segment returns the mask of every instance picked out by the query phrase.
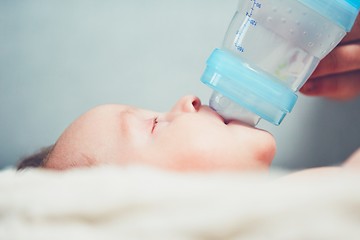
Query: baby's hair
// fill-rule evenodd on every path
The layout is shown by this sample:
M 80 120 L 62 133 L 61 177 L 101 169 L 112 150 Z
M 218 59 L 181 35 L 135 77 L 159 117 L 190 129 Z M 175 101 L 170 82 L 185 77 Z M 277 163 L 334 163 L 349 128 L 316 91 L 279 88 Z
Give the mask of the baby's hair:
M 17 167 L 17 170 L 22 170 L 28 168 L 40 168 L 44 166 L 47 160 L 47 159 L 51 152 L 54 146 L 55 145 L 53 145 L 46 147 L 42 148 L 37 152 L 21 160 Z

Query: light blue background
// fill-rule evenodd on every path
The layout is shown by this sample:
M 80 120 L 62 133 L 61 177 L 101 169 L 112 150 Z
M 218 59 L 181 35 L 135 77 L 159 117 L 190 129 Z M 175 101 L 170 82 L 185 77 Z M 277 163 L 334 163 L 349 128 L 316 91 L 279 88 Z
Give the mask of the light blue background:
M 61 1 L 39 0 L 1 0 L 0 8 L 0 167 L 12 165 L 22 157 L 32 153 L 39 148 L 54 143 L 59 135 L 72 120 L 90 108 L 105 103 L 117 103 L 128 104 L 160 111 L 166 111 L 182 96 L 188 94 L 196 94 L 206 103 L 211 91 L 199 81 L 207 58 L 214 48 L 220 46 L 225 32 L 237 5 L 237 0 L 118 0 L 75 0 Z M 269 130 L 276 137 L 278 144 L 278 152 L 273 165 L 292 169 L 339 163 L 350 155 L 360 144 L 360 99 L 348 102 L 336 102 L 301 96 L 292 114 L 288 116 L 279 128 L 262 122 L 260 126 Z

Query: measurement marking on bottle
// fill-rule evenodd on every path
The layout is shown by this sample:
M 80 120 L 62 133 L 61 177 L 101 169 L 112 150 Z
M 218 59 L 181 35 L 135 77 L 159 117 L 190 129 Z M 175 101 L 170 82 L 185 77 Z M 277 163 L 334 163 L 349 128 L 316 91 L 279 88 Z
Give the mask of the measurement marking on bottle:
M 239 30 L 236 33 L 236 35 L 234 43 L 235 47 L 238 51 L 243 53 L 246 50 L 244 46 L 242 46 L 242 45 L 244 38 L 245 33 L 249 30 L 249 27 L 255 27 L 259 24 L 258 23 L 253 17 L 256 9 L 261 9 L 262 5 L 262 3 L 258 0 L 250 0 L 248 1 L 252 2 L 250 9 L 245 13 L 246 17 L 246 18 Z

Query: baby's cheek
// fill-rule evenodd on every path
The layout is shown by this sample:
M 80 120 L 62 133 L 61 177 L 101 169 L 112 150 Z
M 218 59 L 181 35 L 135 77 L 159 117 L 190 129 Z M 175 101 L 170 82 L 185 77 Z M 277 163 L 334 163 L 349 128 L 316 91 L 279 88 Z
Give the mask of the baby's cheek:
M 202 172 L 226 169 L 228 168 L 226 158 L 228 153 L 224 147 L 219 145 L 214 144 L 210 141 L 202 139 L 192 138 L 194 139 L 188 139 L 178 146 L 167 151 L 168 164 L 167 167 L 172 170 L 181 171 L 198 171 Z

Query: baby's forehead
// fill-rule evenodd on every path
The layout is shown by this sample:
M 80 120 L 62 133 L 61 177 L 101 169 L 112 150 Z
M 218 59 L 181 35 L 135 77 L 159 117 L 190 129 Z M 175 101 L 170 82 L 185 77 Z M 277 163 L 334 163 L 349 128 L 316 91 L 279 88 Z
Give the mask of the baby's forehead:
M 128 105 L 112 104 L 107 104 L 105 105 L 101 105 L 91 109 L 81 115 L 70 124 L 67 130 L 75 127 L 79 127 L 79 126 L 83 127 L 90 123 L 95 123 L 99 121 L 109 121 L 113 118 L 130 113 L 134 112 L 136 111 L 134 107 Z
M 118 106 L 114 106 L 121 112 L 121 114 L 127 115 L 125 114 L 131 114 L 146 117 L 153 117 L 157 115 L 161 114 L 161 113 L 154 110 L 142 108 L 140 107 L 129 105 L 116 105 Z
M 102 104 L 104 105 L 100 105 L 89 110 L 84 115 L 99 112 L 114 112 L 112 111 L 119 112 L 133 111 L 131 110 L 135 108 L 129 105 L 115 104 Z
M 85 113 L 86 114 L 97 112 L 109 112 L 128 113 L 136 113 L 151 114 L 158 113 L 155 111 L 150 109 L 146 109 L 141 107 L 131 105 L 115 104 L 104 104 L 106 105 L 101 105 L 94 108 Z

